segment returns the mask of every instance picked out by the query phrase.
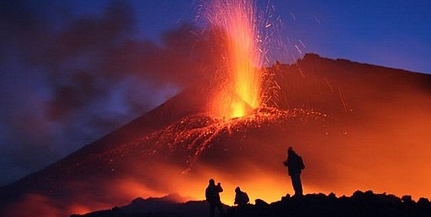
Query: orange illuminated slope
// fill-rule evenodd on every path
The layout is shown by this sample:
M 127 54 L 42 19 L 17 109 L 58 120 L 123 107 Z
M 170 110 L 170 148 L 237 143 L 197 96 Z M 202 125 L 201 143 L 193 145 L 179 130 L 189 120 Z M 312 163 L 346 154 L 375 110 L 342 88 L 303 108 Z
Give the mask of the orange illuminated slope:
M 221 182 L 225 190 L 222 195 L 222 202 L 232 205 L 235 186 L 239 186 L 249 194 L 252 202 L 258 197 L 269 202 L 278 200 L 287 193 L 292 193 L 289 178 L 281 162 L 285 159 L 287 146 L 293 146 L 304 159 L 306 166 L 303 176 L 305 194 L 318 192 L 350 195 L 353 191 L 370 189 L 376 192 L 388 192 L 399 196 L 410 194 L 414 198 L 431 196 L 431 175 L 427 165 L 431 165 L 431 151 L 429 144 L 431 140 L 431 76 L 422 74 L 341 60 L 333 60 L 309 54 L 293 65 L 278 64 L 265 70 L 272 71 L 279 87 L 278 102 L 256 110 L 242 118 L 226 119 L 208 114 L 206 110 L 212 99 L 195 90 L 183 92 L 152 111 L 44 169 L 1 189 L 0 196 L 1 211 L 13 216 L 24 216 L 29 213 L 41 216 L 59 215 L 66 216 L 72 213 L 84 213 L 127 203 L 137 197 L 162 196 L 174 192 L 196 199 L 203 199 L 203 191 L 210 177 Z

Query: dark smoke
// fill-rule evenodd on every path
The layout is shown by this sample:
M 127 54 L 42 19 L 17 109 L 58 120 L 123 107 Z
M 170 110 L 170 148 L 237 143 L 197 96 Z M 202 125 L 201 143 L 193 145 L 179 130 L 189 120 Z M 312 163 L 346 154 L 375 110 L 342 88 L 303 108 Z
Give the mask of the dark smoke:
M 163 34 L 161 43 L 135 37 L 136 27 L 134 9 L 124 2 L 115 1 L 98 15 L 67 16 L 71 12 L 51 5 L 22 0 L 16 1 L 9 0 L 0 2 L 0 66 L 2 70 L 0 77 L 0 150 L 2 154 L 0 162 L 0 185 L 6 184 L 33 171 L 38 170 L 69 153 L 115 129 L 158 105 L 181 90 L 209 84 L 209 79 L 216 77 L 219 66 L 219 48 L 213 46 L 216 42 L 210 31 L 205 31 L 189 24 L 184 24 Z

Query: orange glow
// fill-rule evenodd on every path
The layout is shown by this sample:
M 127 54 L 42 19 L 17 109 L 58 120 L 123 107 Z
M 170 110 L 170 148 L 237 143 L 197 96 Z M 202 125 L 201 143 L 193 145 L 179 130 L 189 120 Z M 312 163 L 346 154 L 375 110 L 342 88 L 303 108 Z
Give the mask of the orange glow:
M 159 162 L 152 164 L 142 160 L 149 156 L 144 153 L 137 158 L 130 158 L 126 151 L 139 152 L 132 147 L 149 147 L 153 142 L 149 136 L 144 136 L 132 143 L 123 145 L 105 153 L 110 160 L 115 152 L 123 161 L 124 167 L 115 171 L 121 174 L 111 178 L 98 181 L 96 186 L 93 181 L 71 182 L 63 186 L 67 189 L 80 189 L 72 195 L 61 198 L 67 201 L 65 205 L 48 196 L 30 194 L 8 210 L 8 216 L 29 216 L 27 210 L 42 216 L 68 216 L 73 213 L 83 214 L 87 212 L 126 205 L 136 198 L 160 197 L 175 193 L 193 200 L 204 200 L 204 191 L 210 177 L 223 184 L 224 192 L 220 195 L 223 203 L 233 205 L 235 187 L 239 186 L 249 194 L 251 204 L 257 199 L 262 199 L 267 202 L 277 201 L 287 194 L 293 194 L 291 183 L 286 170 L 281 163 L 286 157 L 286 146 L 293 144 L 298 153 L 303 156 L 306 166 L 302 176 L 304 193 L 322 193 L 327 194 L 334 192 L 337 196 L 350 195 L 357 190 L 372 190 L 377 193 L 385 192 L 399 196 L 410 194 L 416 199 L 420 197 L 429 197 L 431 174 L 425 165 L 431 165 L 429 143 L 431 136 L 427 131 L 431 126 L 430 113 L 411 102 L 409 109 L 412 113 L 408 116 L 403 114 L 403 110 L 393 110 L 392 116 L 399 118 L 391 121 L 363 122 L 359 125 L 350 125 L 349 130 L 341 131 L 337 124 L 317 129 L 310 125 L 295 125 L 289 128 L 298 114 L 286 112 L 271 117 L 272 113 L 258 114 L 219 123 L 220 128 L 230 128 L 230 135 L 212 146 L 207 155 L 203 152 L 189 171 L 184 173 L 185 164 Z M 193 137 L 191 132 L 198 130 L 200 134 L 206 135 L 217 130 L 200 126 L 189 129 L 183 125 L 184 131 L 177 130 L 172 133 L 178 136 L 177 141 L 184 140 L 187 145 L 195 146 L 187 141 L 200 140 Z M 162 137 L 157 133 L 157 140 L 163 147 L 168 148 Z M 387 111 L 384 106 L 376 107 L 370 105 L 369 109 Z M 390 128 L 381 126 L 381 123 L 389 124 Z M 165 156 L 174 157 L 163 152 L 158 154 Z M 180 147 L 180 142 L 169 147 Z M 254 125 L 265 126 L 254 129 Z M 290 120 L 289 124 L 278 125 Z M 170 134 L 168 130 L 163 129 L 164 133 Z M 427 96 L 419 100 L 425 102 Z M 104 159 L 102 155 L 96 159 Z
M 242 117 L 251 113 L 253 109 L 259 107 L 261 103 L 261 78 L 260 71 L 256 68 L 262 65 L 262 55 L 259 51 L 258 40 L 259 36 L 256 25 L 256 16 L 254 7 L 252 1 L 242 0 L 215 0 L 209 7 L 207 15 L 210 22 L 214 27 L 219 28 L 223 31 L 221 38 L 225 38 L 226 42 L 226 49 L 224 67 L 228 74 L 227 83 L 213 99 L 211 106 L 211 112 L 216 115 L 223 117 L 231 118 Z
M 236 102 L 232 102 L 232 113 L 231 117 L 242 117 L 246 115 L 245 107 L 244 103 L 238 102 L 238 101 Z
M 74 204 L 70 205 L 69 210 L 68 208 L 69 212 L 70 213 L 83 215 L 91 212 L 95 210 L 93 210 L 86 206 L 81 204 L 73 205 Z

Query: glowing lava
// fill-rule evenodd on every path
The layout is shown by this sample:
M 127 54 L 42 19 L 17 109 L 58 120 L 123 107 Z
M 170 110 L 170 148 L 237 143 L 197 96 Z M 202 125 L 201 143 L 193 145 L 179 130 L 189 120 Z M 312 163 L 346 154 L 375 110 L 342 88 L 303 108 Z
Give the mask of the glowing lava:
M 261 74 L 257 67 L 262 66 L 263 60 L 261 49 L 259 47 L 259 33 L 257 27 L 257 18 L 255 8 L 252 1 L 244 0 L 215 0 L 208 6 L 206 15 L 212 26 L 221 30 L 221 38 L 225 39 L 226 47 L 226 53 L 223 54 L 225 62 L 222 68 L 227 71 L 227 81 L 213 99 L 210 110 L 214 114 L 222 117 L 231 118 L 242 117 L 249 114 L 261 105 Z

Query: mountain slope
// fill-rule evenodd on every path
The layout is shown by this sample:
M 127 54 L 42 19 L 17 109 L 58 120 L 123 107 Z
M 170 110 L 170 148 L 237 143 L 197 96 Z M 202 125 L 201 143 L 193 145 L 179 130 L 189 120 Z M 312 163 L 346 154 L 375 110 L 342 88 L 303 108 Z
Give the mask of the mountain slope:
M 338 194 L 346 194 L 358 189 L 372 189 L 378 192 L 389 192 L 399 195 L 410 194 L 416 197 L 429 197 L 431 175 L 426 165 L 431 165 L 431 150 L 427 147 L 431 137 L 428 131 L 431 125 L 431 76 L 422 74 L 341 60 L 326 59 L 313 54 L 309 54 L 293 65 L 276 64 L 266 69 L 269 74 L 274 77 L 277 84 L 265 88 L 274 88 L 273 100 L 268 102 L 268 108 L 258 110 L 251 116 L 230 120 L 211 116 L 205 113 L 208 100 L 207 94 L 194 90 L 185 91 L 150 112 L 42 170 L 1 189 L 0 194 L 1 210 L 11 215 L 25 216 L 29 213 L 42 215 L 82 213 L 128 203 L 132 198 L 164 195 L 175 192 L 198 199 L 203 199 L 203 191 L 209 178 L 214 178 L 226 187 L 222 200 L 229 204 L 233 198 L 233 190 L 237 185 L 249 192 L 250 197 L 274 201 L 291 190 L 286 172 L 281 163 L 285 157 L 286 148 L 291 145 L 303 156 L 306 166 L 303 176 L 305 192 L 334 192 Z

